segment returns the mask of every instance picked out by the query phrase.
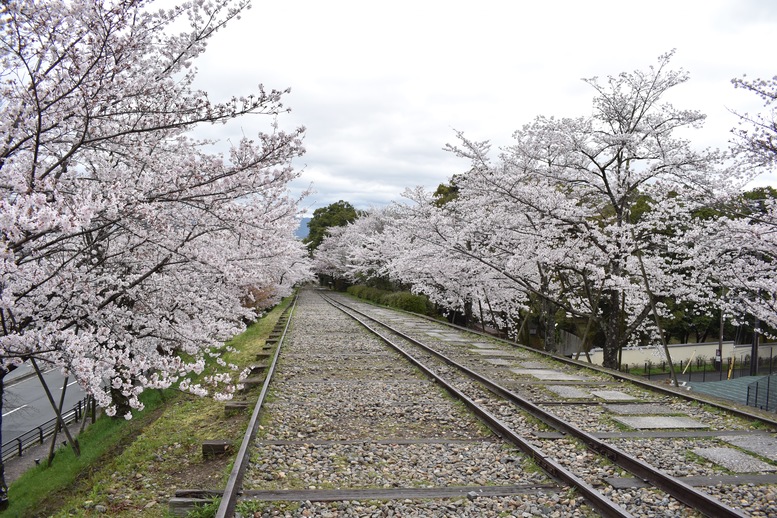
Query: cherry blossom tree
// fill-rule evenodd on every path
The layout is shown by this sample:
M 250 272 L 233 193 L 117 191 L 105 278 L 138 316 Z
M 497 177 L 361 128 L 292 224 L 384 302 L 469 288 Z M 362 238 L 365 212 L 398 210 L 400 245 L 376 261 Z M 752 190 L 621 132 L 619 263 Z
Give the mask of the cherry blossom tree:
M 754 318 L 756 331 L 763 332 L 777 328 L 777 279 L 774 266 L 777 249 L 776 243 L 777 223 L 777 200 L 772 198 L 763 201 L 762 211 L 757 214 L 741 214 L 721 213 L 701 220 L 675 219 L 675 223 L 688 228 L 682 236 L 672 236 L 677 253 L 673 265 L 706 289 L 687 293 L 684 298 L 697 304 L 716 306 L 734 323 L 753 325 Z M 713 289 L 716 296 L 714 300 L 704 300 L 708 295 Z M 732 201 L 727 207 L 730 211 L 735 205 Z
M 389 226 L 385 242 L 388 248 L 386 271 L 394 278 L 413 287 L 411 291 L 425 295 L 440 308 L 461 314 L 465 320 L 480 320 L 481 324 L 511 331 L 519 311 L 524 308 L 525 294 L 518 290 L 499 272 L 473 260 L 465 254 L 451 253 L 460 239 L 466 242 L 471 236 L 453 210 L 452 196 L 429 195 L 420 188 L 406 190 L 403 195 L 408 203 L 398 205 L 396 223 Z
M 676 248 L 687 250 L 682 263 L 685 269 L 695 271 L 705 285 L 716 286 L 721 295 L 719 304 L 725 314 L 738 323 L 755 322 L 756 331 L 773 334 L 777 326 L 777 271 L 774 264 L 777 259 L 777 199 L 772 188 L 761 188 L 731 197 L 718 205 L 711 215 L 698 221 L 695 227 Z M 777 115 L 774 110 L 777 97 L 777 76 L 768 80 L 739 78 L 732 81 L 735 87 L 744 89 L 760 97 L 764 103 L 764 112 L 757 114 L 740 114 L 740 125 L 733 130 L 735 137 L 732 147 L 747 180 L 756 180 L 759 174 L 773 172 L 777 160 Z
M 293 238 L 298 216 L 297 201 L 288 193 L 288 183 L 298 175 L 291 162 L 303 153 L 301 128 L 288 132 L 279 129 L 276 118 L 283 113 L 282 91 L 259 89 L 249 95 L 217 104 L 192 87 L 196 72 L 192 62 L 204 51 L 208 38 L 248 7 L 248 2 L 191 1 L 171 9 L 154 11 L 146 0 L 94 2 L 90 0 L 25 2 L 11 0 L 0 8 L 2 79 L 0 83 L 0 269 L 0 372 L 6 373 L 25 360 L 46 361 L 65 370 L 110 413 L 130 417 L 129 409 L 143 407 L 137 396 L 146 388 L 179 385 L 183 389 L 202 394 L 210 389 L 225 398 L 235 389 L 229 367 L 195 385 L 189 375 L 203 372 L 207 357 L 218 357 L 225 341 L 254 316 L 239 300 L 256 288 L 273 291 L 276 300 L 308 274 L 304 247 Z M 193 139 L 188 132 L 200 124 L 222 123 L 247 114 L 266 114 L 271 122 L 255 140 L 244 138 L 224 155 L 212 152 L 212 143 Z
M 731 81 L 734 86 L 753 93 L 763 100 L 767 111 L 758 115 L 740 114 L 740 127 L 733 129 L 736 139 L 736 146 L 739 151 L 745 153 L 747 159 L 758 164 L 773 164 L 777 158 L 777 114 L 774 109 L 777 101 L 777 75 L 767 80 L 762 79 L 748 80 L 744 78 L 737 78 Z
M 387 208 L 366 211 L 354 212 L 350 222 L 343 221 L 342 225 L 332 225 L 327 228 L 314 254 L 314 269 L 318 273 L 352 282 L 356 282 L 383 276 L 384 257 L 382 244 L 383 232 L 386 221 Z
M 661 298 L 690 288 L 665 265 L 667 251 L 658 247 L 653 235 L 672 231 L 672 220 L 656 209 L 670 204 L 675 210 L 692 211 L 702 199 L 711 200 L 719 190 L 730 188 L 727 171 L 721 167 L 722 155 L 713 151 L 694 151 L 687 140 L 676 137 L 677 129 L 698 127 L 705 117 L 696 111 L 676 109 L 663 100 L 668 91 L 689 79 L 685 72 L 668 69 L 671 53 L 660 57 L 657 67 L 607 78 L 604 84 L 596 78 L 585 80 L 595 91 L 592 116 L 560 119 L 541 117 L 514 133 L 514 143 L 503 150 L 495 163 L 491 158 L 489 142 L 472 142 L 459 133 L 460 143 L 448 149 L 471 162 L 470 170 L 457 177 L 458 195 L 441 209 L 442 222 L 427 214 L 430 241 L 449 257 L 463 257 L 499 272 L 527 297 L 541 301 L 546 333 L 550 336 L 556 314 L 563 314 L 596 327 L 604 335 L 604 365 L 616 368 L 618 350 L 629 341 L 655 332 L 662 313 Z

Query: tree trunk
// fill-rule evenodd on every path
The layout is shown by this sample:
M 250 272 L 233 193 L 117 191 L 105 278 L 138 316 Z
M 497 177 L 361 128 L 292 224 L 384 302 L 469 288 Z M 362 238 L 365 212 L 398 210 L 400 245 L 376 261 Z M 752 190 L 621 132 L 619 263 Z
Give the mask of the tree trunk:
M 543 298 L 542 303 L 542 315 L 544 323 L 544 349 L 548 352 L 556 352 L 557 348 L 556 335 L 556 323 L 555 319 L 556 305 L 548 299 Z
M 132 408 L 129 402 L 129 398 L 122 393 L 121 390 L 112 388 L 110 389 L 111 401 L 116 407 L 116 412 L 114 416 L 116 419 L 123 418 L 129 412 L 131 412 Z
M 467 299 L 464 304 L 464 327 L 470 327 L 472 322 L 473 308 L 473 304 L 471 299 Z
M 620 316 L 619 312 L 620 302 L 620 294 L 615 290 L 611 290 L 606 297 L 608 299 L 609 311 L 604 327 L 605 341 L 603 348 L 603 366 L 607 368 L 618 369 L 618 351 L 620 347 Z

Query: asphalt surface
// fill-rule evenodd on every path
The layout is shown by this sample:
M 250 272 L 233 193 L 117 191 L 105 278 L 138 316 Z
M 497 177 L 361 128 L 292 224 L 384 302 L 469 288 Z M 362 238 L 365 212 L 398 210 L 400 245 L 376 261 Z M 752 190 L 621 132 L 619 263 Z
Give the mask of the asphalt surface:
M 2 443 L 6 443 L 39 426 L 54 418 L 55 413 L 40 381 L 30 365 L 26 364 L 5 376 L 4 383 L 2 415 Z M 61 396 L 65 377 L 56 369 L 50 369 L 43 374 L 54 401 L 58 406 Z M 63 410 L 68 410 L 86 396 L 78 384 L 69 379 L 65 395 Z

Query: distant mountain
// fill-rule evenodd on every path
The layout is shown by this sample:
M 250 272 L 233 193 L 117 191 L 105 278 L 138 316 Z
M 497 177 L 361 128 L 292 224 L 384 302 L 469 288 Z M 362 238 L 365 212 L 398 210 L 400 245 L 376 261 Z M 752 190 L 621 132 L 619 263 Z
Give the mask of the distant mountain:
M 299 239 L 303 239 L 308 236 L 309 231 L 308 227 L 308 223 L 312 218 L 301 218 L 299 226 L 295 232 L 295 236 Z

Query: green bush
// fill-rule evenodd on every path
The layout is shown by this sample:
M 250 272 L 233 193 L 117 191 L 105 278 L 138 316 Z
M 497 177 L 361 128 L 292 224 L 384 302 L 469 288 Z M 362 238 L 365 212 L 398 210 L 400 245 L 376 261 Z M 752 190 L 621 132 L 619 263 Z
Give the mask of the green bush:
M 388 291 L 361 285 L 355 285 L 348 288 L 347 292 L 352 295 L 372 302 L 403 310 L 427 315 L 432 314 L 432 308 L 427 298 L 421 295 L 416 295 L 406 291 L 400 292 L 392 292 Z
M 361 285 L 353 285 L 348 287 L 346 291 L 350 294 L 356 297 L 361 298 L 361 293 L 362 293 L 365 286 Z

